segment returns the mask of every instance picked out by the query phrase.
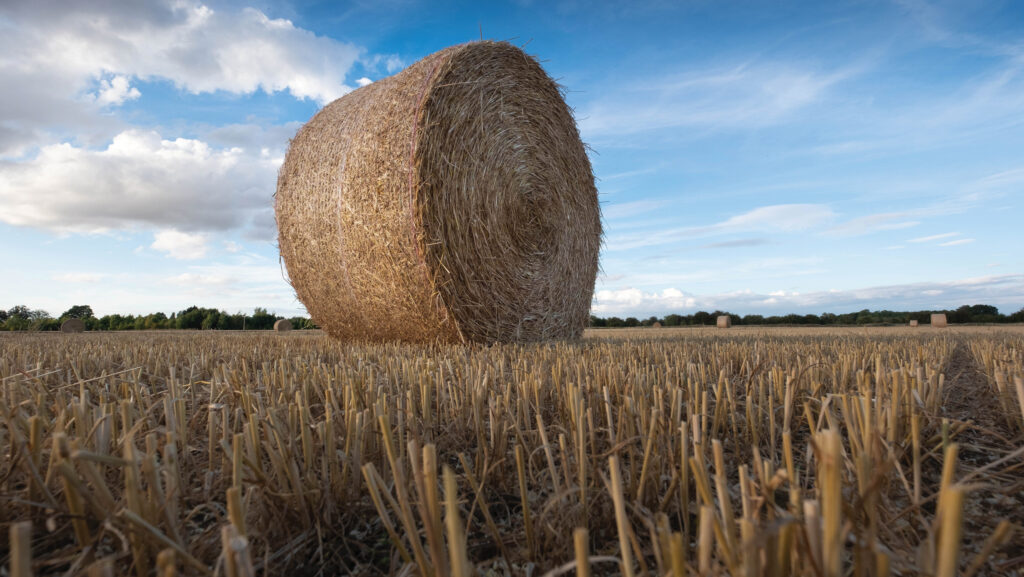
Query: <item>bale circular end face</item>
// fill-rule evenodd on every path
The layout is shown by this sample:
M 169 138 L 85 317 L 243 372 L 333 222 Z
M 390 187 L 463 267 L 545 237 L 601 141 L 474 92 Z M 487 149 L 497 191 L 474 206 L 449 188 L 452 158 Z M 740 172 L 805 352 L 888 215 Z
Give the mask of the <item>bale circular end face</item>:
M 286 319 L 278 319 L 273 326 L 273 330 L 277 332 L 287 332 L 293 329 L 292 325 L 290 321 Z
M 726 315 L 721 315 L 717 317 L 716 324 L 717 328 L 731 328 L 732 322 L 730 316 Z
M 910 320 L 909 322 L 909 326 L 912 327 L 918 327 L 919 323 L 919 321 L 915 320 Z
M 357 90 L 326 106 L 297 133 L 279 175 L 275 206 L 281 254 L 294 290 L 314 321 L 329 334 L 342 339 L 461 342 L 531 341 L 579 337 L 588 322 L 602 232 L 599 204 L 591 167 L 572 115 L 557 86 L 536 61 L 508 43 L 480 42 L 447 48 L 416 63 L 400 73 Z
M 931 314 L 930 321 L 931 326 L 937 328 L 944 328 L 948 326 L 946 314 L 942 313 L 934 313 L 936 314 Z
M 85 331 L 85 323 L 80 319 L 73 318 L 65 320 L 61 325 L 59 330 L 63 333 L 80 333 Z

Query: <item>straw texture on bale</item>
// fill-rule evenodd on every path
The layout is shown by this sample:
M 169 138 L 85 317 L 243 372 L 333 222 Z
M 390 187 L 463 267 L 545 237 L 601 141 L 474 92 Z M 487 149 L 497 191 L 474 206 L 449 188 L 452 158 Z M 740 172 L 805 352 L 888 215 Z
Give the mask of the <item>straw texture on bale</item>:
M 60 331 L 64 333 L 80 333 L 85 331 L 85 324 L 81 319 L 75 318 L 71 318 L 61 322 Z
M 275 322 L 273 329 L 277 332 L 287 332 L 293 329 L 292 325 L 290 321 L 286 319 L 280 319 Z
M 658 321 L 656 321 L 650 326 L 653 328 L 662 328 L 662 324 Z
M 942 328 L 947 327 L 947 316 L 943 313 L 933 313 L 930 318 L 930 322 L 931 326 L 938 328 Z
M 293 287 L 315 323 L 332 336 L 349 340 L 431 342 L 531 341 L 579 337 L 588 321 L 602 235 L 599 203 L 591 167 L 572 115 L 558 87 L 534 59 L 509 43 L 477 42 L 448 48 L 429 56 L 396 75 L 360 88 L 326 106 L 297 133 L 280 172 L 275 204 L 281 254 Z
M 717 328 L 730 328 L 732 325 L 731 317 L 728 315 L 721 315 L 717 317 Z
M 912 327 L 918 327 L 919 323 L 919 321 L 915 320 L 910 320 L 909 322 L 909 326 Z

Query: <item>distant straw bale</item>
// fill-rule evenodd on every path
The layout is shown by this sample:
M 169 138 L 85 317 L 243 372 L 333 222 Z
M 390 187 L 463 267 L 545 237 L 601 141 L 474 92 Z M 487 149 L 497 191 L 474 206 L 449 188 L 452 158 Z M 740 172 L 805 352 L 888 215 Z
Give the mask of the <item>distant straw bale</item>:
M 290 332 L 293 328 L 292 323 L 286 319 L 280 319 L 275 322 L 273 329 L 277 332 Z
M 930 323 L 932 327 L 939 328 L 943 328 L 947 327 L 947 316 L 943 313 L 932 313 L 930 319 Z
M 81 319 L 75 318 L 71 318 L 61 322 L 60 331 L 64 333 L 79 333 L 84 332 L 86 328 L 84 323 Z
M 660 321 L 656 321 L 650 326 L 653 328 L 662 328 L 662 324 Z
M 717 317 L 716 324 L 717 328 L 730 328 L 732 325 L 731 316 L 727 315 L 721 315 Z
M 396 75 L 358 89 L 326 106 L 297 133 L 280 171 L 275 206 L 281 254 L 293 288 L 314 322 L 335 338 L 366 341 L 453 342 L 535 341 L 579 337 L 588 322 L 602 233 L 599 204 L 591 166 L 572 115 L 558 86 L 532 57 L 506 42 L 476 42 L 448 48 L 429 56 Z
M 909 326 L 912 327 L 918 327 L 919 323 L 918 320 L 910 320 L 909 322 Z

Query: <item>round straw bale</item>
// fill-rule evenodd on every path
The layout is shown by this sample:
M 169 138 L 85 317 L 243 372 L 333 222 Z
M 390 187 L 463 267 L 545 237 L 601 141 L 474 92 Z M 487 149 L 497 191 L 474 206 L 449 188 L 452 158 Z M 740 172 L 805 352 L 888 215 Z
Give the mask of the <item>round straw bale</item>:
M 910 320 L 909 322 L 909 326 L 912 327 L 918 327 L 919 323 L 919 321 L 917 320 Z
M 939 328 L 943 328 L 947 327 L 947 316 L 943 313 L 932 313 L 930 319 L 930 323 L 932 327 Z
M 373 341 L 464 342 L 531 341 L 579 337 L 588 322 L 602 233 L 599 203 L 591 166 L 572 115 L 558 86 L 532 57 L 506 42 L 476 42 L 448 48 L 429 56 L 397 74 L 351 92 L 323 108 L 295 135 L 279 175 L 275 204 L 281 255 L 293 288 L 317 325 L 336 338 Z
M 60 331 L 64 333 L 80 333 L 85 331 L 85 324 L 81 319 L 75 318 L 70 318 L 64 321 L 63 321 L 60 327 Z
M 287 319 L 280 319 L 275 322 L 273 327 L 274 331 L 279 332 L 287 332 L 293 329 L 291 322 Z
M 717 317 L 716 324 L 717 328 L 730 328 L 732 324 L 731 316 L 727 315 L 720 315 Z

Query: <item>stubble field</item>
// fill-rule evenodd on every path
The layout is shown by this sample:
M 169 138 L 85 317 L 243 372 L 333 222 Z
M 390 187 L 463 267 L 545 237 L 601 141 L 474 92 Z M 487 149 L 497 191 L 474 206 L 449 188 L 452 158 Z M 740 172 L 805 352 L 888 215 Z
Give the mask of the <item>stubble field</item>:
M 496 575 L 942 575 L 1021 575 L 1024 565 L 1024 327 L 639 329 L 594 330 L 578 343 L 479 347 L 339 344 L 316 332 L 266 333 L 169 332 L 90 334 L 0 334 L 0 555 L 8 575 Z

